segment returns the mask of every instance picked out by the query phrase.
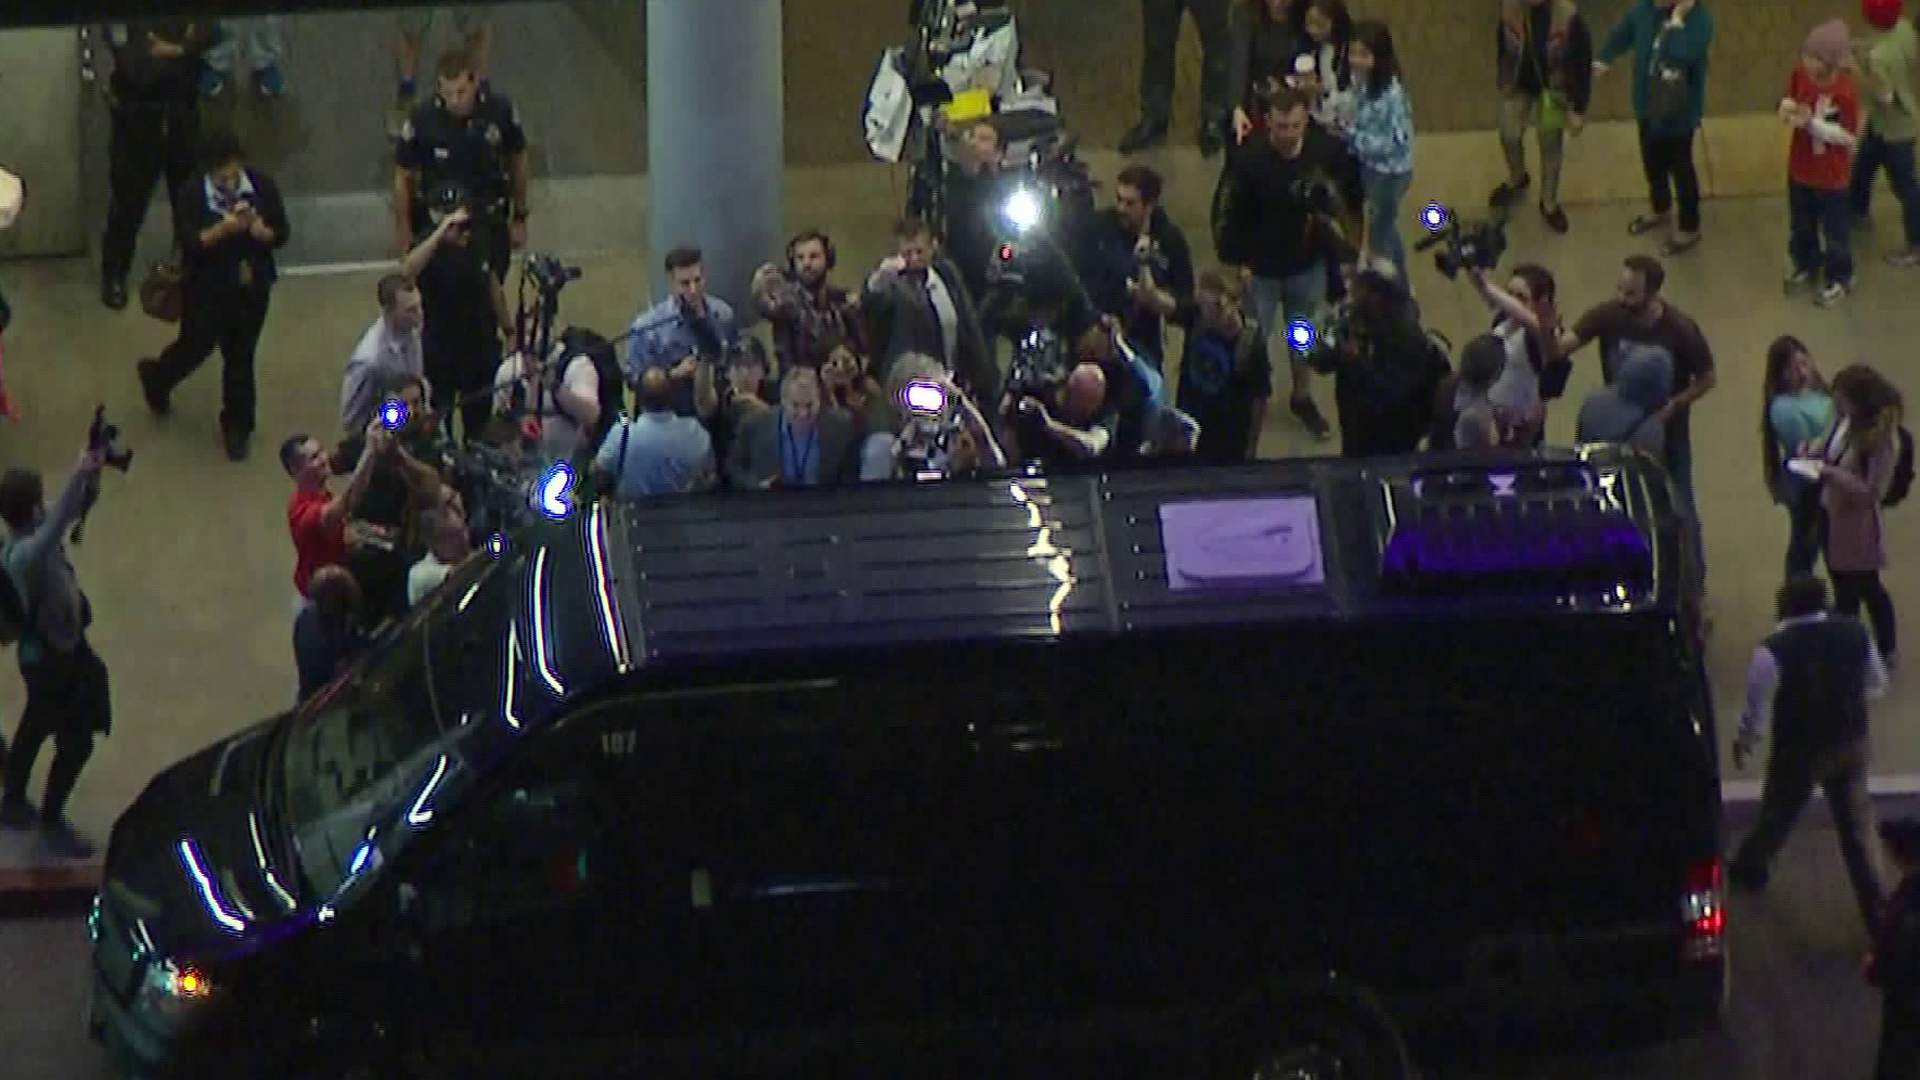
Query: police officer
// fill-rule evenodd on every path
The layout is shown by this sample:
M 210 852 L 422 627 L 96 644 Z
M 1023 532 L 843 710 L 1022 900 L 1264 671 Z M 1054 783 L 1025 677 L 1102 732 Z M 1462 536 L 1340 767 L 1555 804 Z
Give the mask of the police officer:
M 165 175 L 169 207 L 176 203 L 181 186 L 197 174 L 199 146 L 198 83 L 204 55 L 219 39 L 218 23 L 171 20 L 146 20 L 109 26 L 106 31 L 111 69 L 103 83 L 111 117 L 109 148 L 109 204 L 102 246 L 101 299 L 107 307 L 118 311 L 128 303 L 127 282 L 137 237 L 143 224 L 156 180 Z
M 1230 86 L 1231 18 L 1232 0 L 1142 0 L 1143 50 L 1141 74 L 1141 119 L 1120 142 L 1122 154 L 1135 154 L 1165 141 L 1171 118 L 1176 53 L 1183 11 L 1192 13 L 1202 46 L 1201 96 L 1202 112 L 1199 141 L 1203 154 L 1210 157 L 1221 150 L 1233 102 Z
M 471 199 L 473 238 L 498 281 L 504 282 L 513 251 L 524 247 L 528 215 L 529 170 L 526 137 L 515 108 L 507 98 L 481 88 L 469 53 L 457 50 L 443 55 L 438 64 L 438 95 L 415 111 L 402 130 L 396 157 L 395 202 L 398 253 L 403 257 L 433 228 L 426 200 L 431 193 L 453 187 L 466 191 Z

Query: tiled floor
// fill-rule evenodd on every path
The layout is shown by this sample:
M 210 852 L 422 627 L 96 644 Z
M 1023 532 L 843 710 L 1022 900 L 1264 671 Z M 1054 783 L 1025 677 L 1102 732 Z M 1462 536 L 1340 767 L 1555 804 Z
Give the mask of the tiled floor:
M 17 262 L 0 268 L 18 317 L 6 343 L 8 386 L 27 411 L 22 424 L 0 426 L 0 461 L 32 464 L 57 483 L 79 449 L 94 405 L 104 403 L 138 453 L 131 473 L 109 477 L 85 544 L 73 554 L 98 615 L 94 638 L 114 671 L 117 724 L 84 779 L 73 810 L 81 825 L 100 832 L 157 766 L 286 704 L 291 672 L 287 602 L 292 559 L 283 517 L 288 484 L 274 459 L 273 445 L 294 430 L 331 431 L 342 360 L 373 314 L 373 273 L 290 277 L 279 285 L 260 354 L 261 425 L 255 456 L 243 466 L 225 461 L 214 430 L 218 374 L 212 365 L 178 393 L 174 418 L 156 423 L 140 404 L 132 363 L 167 343 L 168 330 L 133 311 L 115 314 L 99 307 L 88 261 Z M 1721 385 L 1695 412 L 1696 467 L 1711 561 L 1716 629 L 1711 659 L 1726 727 L 1736 715 L 1740 675 L 1755 638 L 1767 629 L 1784 543 L 1784 515 L 1767 501 L 1758 470 L 1758 385 L 1764 350 L 1775 334 L 1792 331 L 1811 343 L 1828 372 L 1857 360 L 1871 362 L 1920 393 L 1920 364 L 1910 346 L 1920 325 L 1908 300 L 1920 287 L 1920 273 L 1886 270 L 1877 259 L 1897 229 L 1891 200 L 1882 200 L 1877 231 L 1861 239 L 1861 288 L 1845 308 L 1826 312 L 1782 296 L 1785 213 L 1780 199 L 1720 199 L 1708 204 L 1706 245 L 1670 266 L 1670 297 L 1701 320 L 1718 354 Z M 1613 201 L 1634 191 L 1630 138 L 1598 124 L 1574 152 L 1579 174 L 1568 177 L 1574 232 L 1553 237 L 1530 211 L 1515 221 L 1510 258 L 1545 262 L 1559 275 L 1564 305 L 1576 310 L 1611 294 L 1621 257 L 1651 247 L 1625 235 L 1634 206 Z M 899 201 L 899 174 L 878 164 L 790 169 L 788 222 L 834 229 L 847 279 L 879 257 Z M 618 253 L 582 256 L 587 275 L 565 295 L 571 320 L 611 331 L 625 325 L 647 291 L 644 259 Z M 1498 170 L 1489 135 L 1424 137 L 1415 196 L 1477 204 Z M 1206 207 L 1217 168 L 1185 148 L 1155 155 L 1170 180 L 1169 207 L 1204 253 Z M 1920 700 L 1904 685 L 1880 712 L 1876 735 L 1882 772 L 1920 773 Z M 1713 150 L 1721 176 L 1711 191 L 1773 191 L 1763 169 L 1772 132 L 1723 127 Z M 1423 262 L 1413 280 L 1431 322 L 1460 342 L 1485 324 L 1467 285 L 1444 280 Z M 1910 506 L 1890 514 L 1891 586 L 1898 600 L 1915 597 L 1911 553 L 1920 509 Z M 343 213 L 366 213 L 373 200 L 307 203 L 295 232 L 310 237 L 347 229 Z M 1277 410 L 1262 447 L 1268 455 L 1320 452 Z M 1552 437 L 1570 438 L 1574 404 L 1598 377 L 1589 356 L 1550 425 Z M 624 210 L 593 237 L 627 250 L 636 216 Z M 21 687 L 11 670 L 0 676 L 0 716 L 17 715 Z M 1118 164 L 1110 152 L 1089 154 L 1099 176 L 1111 179 Z M 639 178 L 608 176 L 594 182 L 637 192 Z M 554 206 L 575 217 L 591 225 L 591 208 Z

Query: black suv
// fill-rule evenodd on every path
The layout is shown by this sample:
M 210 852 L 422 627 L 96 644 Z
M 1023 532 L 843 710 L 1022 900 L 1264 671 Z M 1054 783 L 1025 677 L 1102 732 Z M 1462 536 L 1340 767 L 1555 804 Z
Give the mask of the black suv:
M 1689 603 L 1697 573 L 1663 475 L 1645 459 L 1546 450 L 1505 463 L 1275 463 L 1220 469 L 797 492 L 597 507 L 466 565 L 350 674 L 302 709 L 248 730 L 164 771 L 116 824 L 95 915 L 94 1025 L 132 1071 L 225 1067 L 224 1075 L 618 1075 L 653 1060 L 669 1075 L 711 1075 L 722 1062 L 783 1067 L 843 1048 L 941 1056 L 962 1047 L 1191 1046 L 1221 1075 L 1248 1076 L 1278 1030 L 1289 973 L 1334 967 L 1381 991 L 1401 1019 L 1514 1023 L 1628 1013 L 1683 1028 L 1711 1021 L 1725 992 L 1714 738 Z

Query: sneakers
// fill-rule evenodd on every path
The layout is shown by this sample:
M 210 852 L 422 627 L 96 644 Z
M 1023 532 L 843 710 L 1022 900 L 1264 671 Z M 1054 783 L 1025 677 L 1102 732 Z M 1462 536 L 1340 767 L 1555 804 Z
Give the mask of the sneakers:
M 57 858 L 78 860 L 90 858 L 97 853 L 97 845 L 85 838 L 64 816 L 42 822 L 40 826 L 40 838 L 45 849 Z
M 1884 260 L 1888 266 L 1898 268 L 1909 268 L 1920 264 L 1920 248 L 1909 247 L 1886 255 Z
M 1297 396 L 1290 399 L 1290 410 L 1315 440 L 1323 440 L 1329 436 L 1331 428 L 1311 396 Z
M 1800 270 L 1794 270 L 1788 274 L 1783 283 L 1783 290 L 1790 294 L 1806 288 L 1812 284 L 1814 277 L 1812 271 Z
M 283 73 L 277 64 L 271 64 L 256 70 L 254 77 L 254 88 L 259 95 L 266 98 L 276 98 L 285 93 L 285 85 Z
M 1830 282 L 1822 288 L 1816 296 L 1815 301 L 1816 305 L 1825 308 L 1837 306 L 1850 294 L 1851 288 L 1849 283 L 1841 282 Z

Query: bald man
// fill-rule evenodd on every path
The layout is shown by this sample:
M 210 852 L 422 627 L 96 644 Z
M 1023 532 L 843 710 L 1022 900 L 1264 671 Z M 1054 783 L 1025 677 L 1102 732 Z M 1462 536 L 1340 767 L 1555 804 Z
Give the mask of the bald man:
M 1056 465 L 1090 461 L 1106 456 L 1116 444 L 1119 414 L 1109 401 L 1107 377 L 1099 364 L 1085 361 L 1073 368 L 1064 384 L 1051 394 L 1051 402 L 1030 395 L 1012 404 L 1011 427 L 1018 458 Z
M 602 478 L 610 482 L 617 498 L 625 500 L 702 490 L 712 486 L 718 475 L 710 433 L 699 420 L 676 413 L 676 389 L 666 369 L 655 367 L 644 370 L 637 389 L 638 416 L 615 425 L 605 437 L 593 465 Z

